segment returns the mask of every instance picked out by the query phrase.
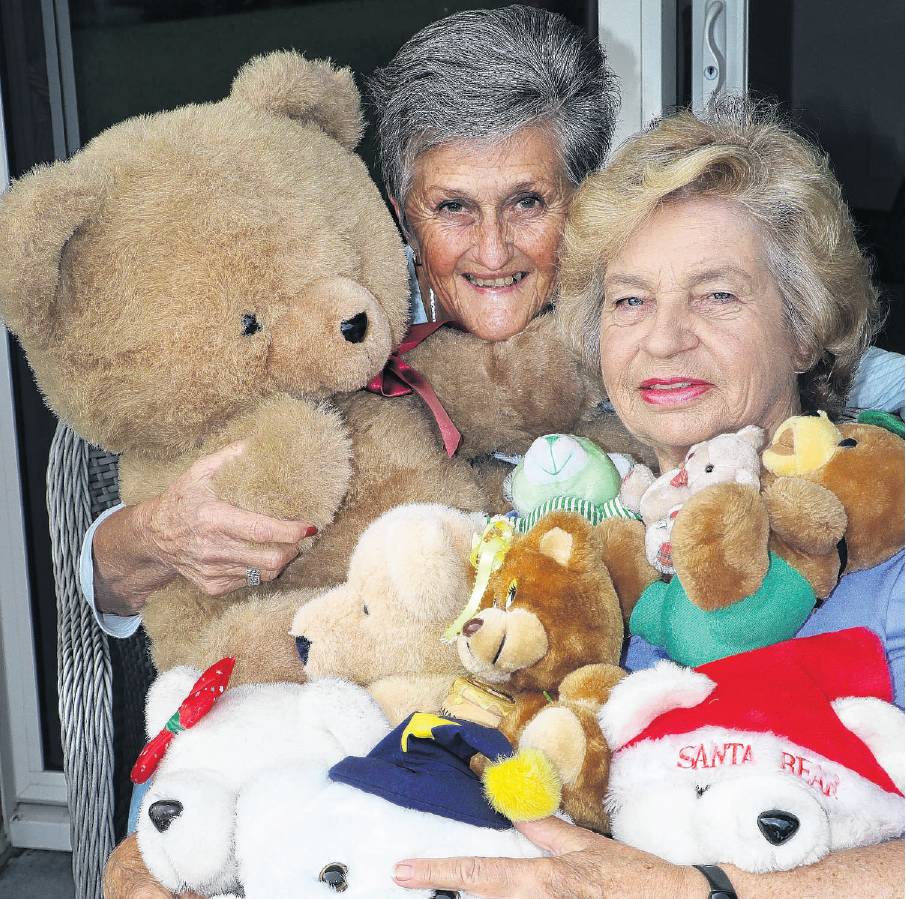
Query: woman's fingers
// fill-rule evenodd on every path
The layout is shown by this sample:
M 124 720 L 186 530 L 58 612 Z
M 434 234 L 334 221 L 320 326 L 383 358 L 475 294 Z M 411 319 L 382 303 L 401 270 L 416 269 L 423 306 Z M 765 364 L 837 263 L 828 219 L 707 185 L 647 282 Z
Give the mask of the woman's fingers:
M 581 851 L 588 848 L 600 839 L 589 831 L 554 816 L 538 820 L 518 823 L 514 826 L 528 839 L 537 846 L 555 855 Z
M 394 880 L 405 888 L 464 890 L 489 899 L 504 899 L 527 896 L 530 887 L 534 899 L 539 899 L 547 894 L 539 893 L 537 887 L 547 879 L 545 869 L 549 864 L 549 859 L 478 858 L 410 859 L 398 863 L 394 871 Z
M 236 443 L 199 459 L 151 503 L 145 532 L 159 562 L 190 581 L 209 596 L 222 595 L 246 585 L 248 569 L 257 569 L 261 582 L 275 579 L 298 554 L 301 542 L 315 534 L 317 529 L 309 522 L 282 520 L 238 508 L 217 498 L 212 479 L 224 464 L 241 456 L 244 449 L 243 443 Z

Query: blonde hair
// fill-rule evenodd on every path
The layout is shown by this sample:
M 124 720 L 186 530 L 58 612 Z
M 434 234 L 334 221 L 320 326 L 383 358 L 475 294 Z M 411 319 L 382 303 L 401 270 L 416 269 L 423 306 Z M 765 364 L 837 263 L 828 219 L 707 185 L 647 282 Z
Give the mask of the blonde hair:
M 560 272 L 562 322 L 573 342 L 580 341 L 582 351 L 597 364 L 602 283 L 608 265 L 626 241 L 663 202 L 690 197 L 716 197 L 738 203 L 763 235 L 768 263 L 780 289 L 789 331 L 809 361 L 798 382 L 803 407 L 838 413 L 843 406 L 859 361 L 881 321 L 879 305 L 869 262 L 860 252 L 849 212 L 825 154 L 783 123 L 772 105 L 739 98 L 724 98 L 699 117 L 686 110 L 653 123 L 648 130 L 624 143 L 606 168 L 588 177 L 574 198 L 565 232 Z

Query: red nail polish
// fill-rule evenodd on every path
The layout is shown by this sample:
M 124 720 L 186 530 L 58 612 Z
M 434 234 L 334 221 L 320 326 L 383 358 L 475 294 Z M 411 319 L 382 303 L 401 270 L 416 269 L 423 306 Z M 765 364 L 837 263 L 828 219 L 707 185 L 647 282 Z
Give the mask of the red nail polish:
M 310 525 L 306 530 L 304 536 L 306 538 L 311 537 L 318 533 L 318 529 L 315 525 Z

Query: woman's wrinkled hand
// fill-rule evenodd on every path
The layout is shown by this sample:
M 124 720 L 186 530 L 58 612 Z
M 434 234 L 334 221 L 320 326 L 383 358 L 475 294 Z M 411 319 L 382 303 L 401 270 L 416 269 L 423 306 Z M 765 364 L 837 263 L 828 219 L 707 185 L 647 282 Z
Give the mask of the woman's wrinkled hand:
M 175 899 L 175 895 L 156 881 L 147 869 L 141 857 L 134 833 L 116 847 L 107 862 L 104 874 L 103 891 L 104 899 Z M 180 899 L 203 899 L 199 895 L 193 892 L 180 893 Z
M 525 899 L 597 899 L 616 895 L 624 899 L 649 899 L 654 896 L 693 897 L 702 895 L 706 884 L 694 869 L 676 866 L 648 854 L 553 817 L 515 825 L 533 843 L 551 853 L 549 857 L 529 859 L 485 858 L 412 859 L 399 862 L 395 869 L 394 880 L 406 888 L 464 890 L 489 899 Z
M 247 569 L 257 568 L 262 582 L 274 580 L 299 553 L 299 542 L 317 532 L 309 522 L 280 520 L 238 508 L 217 498 L 213 484 L 215 476 L 221 467 L 242 454 L 244 447 L 240 442 L 199 459 L 158 497 L 146 504 L 144 511 L 144 524 L 149 543 L 160 562 L 187 579 L 208 595 L 219 596 L 246 585 Z
M 175 480 L 158 497 L 118 510 L 100 523 L 93 537 L 94 601 L 98 610 L 124 616 L 139 613 L 148 597 L 181 575 L 209 596 L 220 596 L 247 585 L 248 569 L 258 569 L 261 582 L 274 580 L 298 554 L 301 541 L 317 532 L 311 522 L 278 519 L 238 508 L 217 498 L 214 480 L 220 468 L 243 453 L 243 445 L 238 443 L 201 458 Z

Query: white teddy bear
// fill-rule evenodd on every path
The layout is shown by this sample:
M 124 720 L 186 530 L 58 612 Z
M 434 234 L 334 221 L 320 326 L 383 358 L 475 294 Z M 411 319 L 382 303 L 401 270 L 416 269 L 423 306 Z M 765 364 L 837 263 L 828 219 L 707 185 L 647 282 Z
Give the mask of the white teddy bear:
M 341 891 L 346 899 L 427 899 L 456 896 L 460 899 L 479 899 L 471 893 L 402 888 L 392 881 L 394 865 L 402 859 L 465 856 L 536 857 L 546 854 L 511 827 L 509 822 L 490 808 L 478 778 L 469 770 L 468 760 L 478 749 L 493 756 L 512 752 L 506 740 L 498 731 L 460 720 L 417 712 L 396 728 L 364 758 L 347 758 L 326 774 L 312 769 L 297 769 L 288 776 L 276 772 L 259 782 L 259 788 L 240 797 L 237 837 L 246 855 L 245 899 L 322 899 Z M 266 828 L 246 823 L 270 821 Z M 293 821 L 290 826 L 274 826 L 274 822 Z
M 890 677 L 882 644 L 870 630 L 856 628 L 792 640 L 688 669 L 666 660 L 652 669 L 635 672 L 616 685 L 598 717 L 613 754 L 606 802 L 615 838 L 680 865 L 728 863 L 753 872 L 785 870 L 815 862 L 831 851 L 871 844 L 904 834 L 904 714 L 891 701 Z
M 243 878 L 243 847 L 237 839 L 237 801 L 247 791 L 254 793 L 257 778 L 271 771 L 282 775 L 296 768 L 323 776 L 332 765 L 346 756 L 364 754 L 390 729 L 380 709 L 364 689 L 340 680 L 329 678 L 306 685 L 279 683 L 239 686 L 226 690 L 204 717 L 191 727 L 177 733 L 163 755 L 141 807 L 137 825 L 138 846 L 148 869 L 164 886 L 177 893 L 190 889 L 204 896 L 240 892 Z M 160 675 L 150 689 L 145 709 L 149 738 L 161 732 L 200 677 L 196 669 L 178 667 Z

